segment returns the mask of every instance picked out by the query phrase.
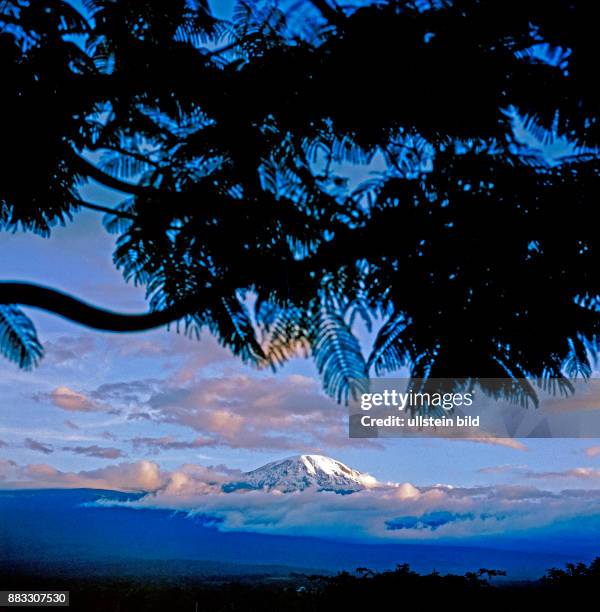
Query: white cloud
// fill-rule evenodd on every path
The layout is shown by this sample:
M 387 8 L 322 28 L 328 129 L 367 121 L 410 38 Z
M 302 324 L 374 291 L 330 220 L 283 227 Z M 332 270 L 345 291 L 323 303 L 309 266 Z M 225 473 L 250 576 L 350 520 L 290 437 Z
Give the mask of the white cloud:
M 128 491 L 148 491 L 147 495 L 135 502 L 126 502 L 130 507 L 172 509 L 214 517 L 220 529 L 389 541 L 458 540 L 513 535 L 599 514 L 600 491 L 581 489 L 549 491 L 532 486 L 503 485 L 482 487 L 420 486 L 411 483 L 385 484 L 347 495 L 309 489 L 292 493 L 261 490 L 224 492 L 222 484 L 240 479 L 240 472 L 223 466 L 209 467 L 187 464 L 171 472 L 162 470 L 157 463 L 146 460 L 112 465 L 101 469 L 72 472 L 61 471 L 47 464 L 18 465 L 12 461 L 0 461 L 0 478 L 3 488 L 87 487 Z M 580 469 L 570 475 L 577 480 L 593 477 L 589 469 Z
M 347 495 L 311 490 L 286 494 L 275 491 L 252 491 L 223 493 L 218 480 L 208 480 L 183 469 L 170 474 L 166 486 L 130 505 L 134 507 L 175 509 L 217 517 L 221 529 L 320 536 L 413 541 L 449 539 L 467 539 L 508 534 L 551 525 L 556 522 L 598 512 L 600 493 L 595 491 L 553 493 L 532 487 L 517 487 L 513 486 L 456 488 L 440 486 L 424 488 L 407 483 L 373 488 Z

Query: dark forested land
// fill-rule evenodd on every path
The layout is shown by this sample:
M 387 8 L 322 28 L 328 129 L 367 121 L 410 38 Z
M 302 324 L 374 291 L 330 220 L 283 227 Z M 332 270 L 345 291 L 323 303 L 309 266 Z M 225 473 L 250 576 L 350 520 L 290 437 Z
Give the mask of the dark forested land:
M 538 581 L 514 582 L 506 580 L 503 570 L 484 568 L 461 575 L 431 573 L 424 576 L 412 571 L 408 565 L 398 565 L 394 571 L 374 572 L 366 568 L 358 568 L 354 574 L 343 572 L 334 576 L 295 574 L 284 576 L 237 576 L 235 580 L 223 576 L 188 578 L 155 577 L 151 579 L 119 577 L 101 579 L 71 578 L 51 576 L 42 577 L 7 571 L 1 582 L 2 589 L 70 590 L 71 609 L 91 611 L 185 610 L 200 611 L 270 611 L 295 610 L 299 611 L 354 610 L 369 610 L 386 602 L 386 606 L 407 605 L 414 610 L 438 610 L 442 607 L 455 606 L 465 610 L 527 610 L 548 608 L 553 609 L 562 602 L 591 599 L 597 592 L 600 576 L 600 557 L 589 564 L 570 564 L 564 569 L 550 569 Z

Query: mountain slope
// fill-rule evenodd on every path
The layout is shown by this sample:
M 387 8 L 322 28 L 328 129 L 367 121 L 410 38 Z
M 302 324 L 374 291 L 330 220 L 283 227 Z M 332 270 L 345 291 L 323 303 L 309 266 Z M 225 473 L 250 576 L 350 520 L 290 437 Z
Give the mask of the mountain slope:
M 241 489 L 258 489 L 275 490 L 286 493 L 313 488 L 318 491 L 331 491 L 342 494 L 348 494 L 378 485 L 376 479 L 369 475 L 357 471 L 334 459 L 319 455 L 309 455 L 303 454 L 270 463 L 255 470 L 245 473 L 239 481 L 229 483 L 224 486 L 224 491 L 229 492 Z

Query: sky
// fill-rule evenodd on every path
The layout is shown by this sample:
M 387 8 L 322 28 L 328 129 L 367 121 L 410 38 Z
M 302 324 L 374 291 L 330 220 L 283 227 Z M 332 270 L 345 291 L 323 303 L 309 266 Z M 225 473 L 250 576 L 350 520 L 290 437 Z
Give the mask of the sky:
M 566 472 L 563 481 L 556 477 L 556 486 L 599 486 L 600 478 L 573 477 L 568 471 L 578 467 L 600 469 L 600 454 L 594 450 L 599 440 L 514 440 L 497 443 L 433 440 L 349 440 L 346 429 L 346 409 L 323 395 L 315 368 L 310 360 L 297 359 L 276 372 L 256 370 L 239 362 L 206 333 L 199 342 L 167 329 L 128 335 L 93 332 L 48 314 L 29 309 L 47 353 L 40 366 L 31 372 L 21 371 L 8 361 L 0 361 L 1 455 L 20 464 L 49 463 L 57 469 L 71 471 L 93 469 L 108 463 L 152 459 L 168 470 L 189 462 L 251 470 L 266 462 L 302 452 L 317 452 L 329 455 L 385 481 L 407 481 L 427 485 L 443 482 L 456 485 L 532 483 L 531 471 Z M 146 310 L 142 288 L 127 285 L 110 260 L 115 238 L 104 231 L 99 213 L 88 211 L 78 214 L 72 223 L 54 230 L 49 240 L 21 232 L 0 234 L 0 279 L 33 281 L 68 291 L 90 302 L 120 311 L 139 312 Z M 89 184 L 82 195 L 109 205 L 118 200 L 119 195 Z
M 396 497 L 354 497 L 353 505 L 370 504 L 383 508 L 403 497 L 411 512 L 451 511 L 461 516 L 459 509 L 476 507 L 485 514 L 487 505 L 477 502 L 477 486 L 494 492 L 508 504 L 514 504 L 514 486 L 531 493 L 525 508 L 540 507 L 540 490 L 554 496 L 556 516 L 588 515 L 597 505 L 596 491 L 600 491 L 600 440 L 570 439 L 450 441 L 436 439 L 392 440 L 350 440 L 347 434 L 346 409 L 324 395 L 312 362 L 298 358 L 276 372 L 255 370 L 242 364 L 206 333 L 199 342 L 165 329 L 125 335 L 91 331 L 45 313 L 28 308 L 46 352 L 41 365 L 31 372 L 21 371 L 13 364 L 0 359 L 0 487 L 19 481 L 34 486 L 92 486 L 123 489 L 165 489 L 161 503 L 189 507 L 198 500 L 198 487 L 176 502 L 176 483 L 189 483 L 191 474 L 250 470 L 283 457 L 308 452 L 323 454 L 337 459 L 384 482 L 409 483 L 427 493 L 427 488 L 440 483 L 469 490 L 463 497 L 423 498 L 396 492 Z M 0 279 L 35 282 L 62 289 L 96 305 L 127 312 L 146 311 L 143 289 L 126 283 L 111 261 L 115 238 L 104 231 L 99 213 L 85 210 L 64 227 L 57 227 L 47 239 L 24 233 L 0 233 Z M 109 206 L 119 203 L 121 195 L 91 183 L 83 187 L 83 198 Z M 314 512 L 315 499 L 306 498 L 305 513 Z M 228 8 L 222 3 L 219 8 L 226 16 Z M 257 509 L 244 509 L 249 517 Z

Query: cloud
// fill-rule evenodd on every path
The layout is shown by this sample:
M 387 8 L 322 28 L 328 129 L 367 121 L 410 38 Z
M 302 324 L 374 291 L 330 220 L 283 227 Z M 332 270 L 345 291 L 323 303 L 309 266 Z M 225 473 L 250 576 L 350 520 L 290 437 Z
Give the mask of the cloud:
M 347 495 L 312 490 L 283 494 L 273 491 L 247 491 L 223 492 L 220 480 L 183 468 L 170 473 L 164 486 L 139 500 L 128 504 L 132 507 L 174 509 L 214 518 L 220 529 L 317 536 L 411 541 L 486 538 L 521 533 L 585 515 L 598 514 L 599 491 L 572 491 L 552 492 L 533 487 L 511 486 L 456 488 L 445 486 L 419 487 L 409 483 L 383 485 Z
M 165 384 L 148 398 L 146 411 L 154 421 L 182 426 L 200 432 L 205 439 L 204 446 L 227 446 L 233 448 L 294 450 L 300 447 L 312 452 L 346 445 L 348 440 L 345 411 L 322 394 L 318 380 L 298 375 L 276 378 L 272 376 L 250 376 L 236 373 L 235 375 L 196 379 L 183 385 Z M 379 447 L 382 443 L 372 440 L 362 440 L 357 443 Z
M 521 469 L 524 469 L 525 466 L 517 466 L 510 464 L 504 464 L 502 465 L 485 467 L 478 469 L 478 473 L 485 474 L 500 474 L 513 473 Z
M 63 447 L 62 450 L 76 454 L 105 459 L 117 459 L 125 457 L 127 455 L 122 450 L 114 447 L 102 447 L 95 445 L 89 446 Z
M 137 405 L 145 403 L 146 399 L 160 387 L 162 381 L 155 379 L 142 379 L 144 380 L 122 381 L 102 384 L 96 389 L 90 393 L 90 397 L 94 400 L 104 403 L 108 402 L 129 405 Z
M 236 359 L 229 350 L 221 346 L 212 335 L 203 335 L 199 342 L 183 334 L 175 333 L 166 333 L 162 331 L 156 333 L 135 337 L 112 336 L 109 341 L 112 352 L 129 360 L 134 359 L 153 359 L 178 360 L 178 370 L 183 379 L 188 373 L 191 379 L 195 377 L 199 369 L 217 364 L 237 363 Z
M 586 467 L 576 467 L 563 470 L 549 471 L 545 471 L 533 470 L 525 465 L 520 465 L 504 464 L 504 465 L 484 467 L 479 469 L 477 473 L 488 474 L 511 474 L 518 475 L 525 478 L 535 480 L 584 480 L 597 481 L 600 485 L 600 468 Z
M 436 512 L 427 512 L 419 516 L 409 516 L 401 517 L 386 521 L 386 527 L 391 530 L 425 530 L 434 531 L 445 525 L 458 522 L 473 521 L 476 519 L 476 515 L 471 512 L 467 513 L 455 513 L 444 511 L 438 511 Z M 478 518 L 482 520 L 497 519 L 497 515 L 480 515 Z
M 578 467 L 560 471 L 545 471 L 547 472 L 532 471 L 526 472 L 525 477 L 533 479 L 563 479 L 567 478 L 582 479 L 586 480 L 590 479 L 595 480 L 600 480 L 600 469 L 589 467 Z
M 485 436 L 487 437 L 473 438 L 469 438 L 468 441 L 477 443 L 488 444 L 492 445 L 501 446 L 512 449 L 522 451 L 528 451 L 528 447 L 519 440 L 515 438 L 499 438 L 491 436 Z
M 183 450 L 201 448 L 209 446 L 214 446 L 215 442 L 212 438 L 204 437 L 198 437 L 192 440 L 178 440 L 170 436 L 165 436 L 161 437 L 137 437 L 130 440 L 135 449 L 145 449 L 151 453 L 156 454 L 162 451 L 177 450 Z
M 600 445 L 596 446 L 593 446 L 586 449 L 585 448 L 585 453 L 588 457 L 593 458 L 600 455 Z
M 287 494 L 264 490 L 229 490 L 224 484 L 239 480 L 241 472 L 222 466 L 205 466 L 186 464 L 172 471 L 162 470 L 157 463 L 145 460 L 129 463 L 119 463 L 100 469 L 75 472 L 63 472 L 47 464 L 18 465 L 10 461 L 0 461 L 0 476 L 4 488 L 27 487 L 88 487 L 126 491 L 147 491 L 141 499 L 127 502 L 105 501 L 100 504 L 123 505 L 133 508 L 176 510 L 213 519 L 218 528 L 225 531 L 232 530 L 386 541 L 451 541 L 511 537 L 559 525 L 575 524 L 583 517 L 599 517 L 600 491 L 581 489 L 550 491 L 531 486 L 504 485 L 483 487 L 419 486 L 409 483 L 383 484 L 348 495 L 342 495 L 310 489 Z
M 93 335 L 80 335 L 76 336 L 64 335 L 52 340 L 46 341 L 44 345 L 45 349 L 45 356 L 43 362 L 44 367 L 53 366 L 62 366 L 80 363 L 83 358 L 93 353 L 96 348 L 96 344 Z
M 9 481 L 17 477 L 17 475 L 19 468 L 18 464 L 12 460 L 0 458 L 0 482 L 4 482 Z
M 107 412 L 122 415 L 124 425 L 136 421 L 183 427 L 195 433 L 190 442 L 178 439 L 137 440 L 138 448 L 145 447 L 154 453 L 172 449 L 188 449 L 204 447 L 226 447 L 237 449 L 293 451 L 300 447 L 309 452 L 318 452 L 346 446 L 348 442 L 346 410 L 324 395 L 317 379 L 297 374 L 277 377 L 264 373 L 240 373 L 233 369 L 217 374 L 207 367 L 190 368 L 190 363 L 198 360 L 196 344 L 180 339 L 175 342 L 184 352 L 176 355 L 162 345 L 160 349 L 176 363 L 172 368 L 165 362 L 163 368 L 168 374 L 161 378 L 152 377 L 111 381 L 90 389 L 83 389 L 63 384 L 48 392 L 37 393 L 34 398 L 71 413 Z M 218 359 L 220 364 L 225 363 L 222 349 L 215 345 L 210 355 L 204 357 L 211 366 Z M 362 439 L 354 442 L 362 447 L 383 448 L 384 444 L 381 440 Z M 78 426 L 76 422 L 66 420 L 65 425 L 73 430 Z M 136 352 L 143 349 L 137 345 Z
M 63 387 L 50 394 L 52 401 L 64 409 L 77 410 L 101 409 L 110 406 L 126 415 L 127 421 L 144 421 L 178 426 L 200 433 L 191 442 L 165 437 L 152 438 L 142 437 L 131 440 L 135 445 L 156 452 L 165 450 L 223 446 L 238 449 L 273 449 L 293 451 L 300 447 L 309 452 L 320 452 L 325 449 L 346 446 L 348 439 L 345 410 L 322 394 L 319 381 L 299 374 L 281 377 L 232 373 L 222 376 L 204 377 L 196 373 L 195 377 L 181 376 L 179 370 L 171 377 L 160 379 L 153 378 L 107 383 L 85 394 Z M 382 442 L 375 440 L 360 440 L 355 443 L 381 449 Z
M 24 442 L 24 446 L 29 449 L 38 452 L 45 454 L 50 454 L 54 452 L 54 448 L 50 445 L 44 444 L 34 439 L 30 438 L 26 438 Z
M 83 393 L 75 391 L 67 386 L 59 386 L 49 393 L 38 393 L 33 398 L 39 401 L 49 401 L 55 406 L 63 410 L 75 412 L 105 411 L 110 409 L 108 407 L 92 400 Z
M 67 472 L 59 470 L 48 464 L 31 464 L 20 466 L 12 461 L 0 461 L 0 478 L 8 488 L 91 488 L 124 491 L 155 491 L 166 484 L 167 478 L 156 463 L 145 460 L 135 462 L 116 464 L 101 468 L 76 472 Z
M 8 445 L 5 441 L 1 440 L 0 441 L 0 448 L 4 448 L 9 446 Z

